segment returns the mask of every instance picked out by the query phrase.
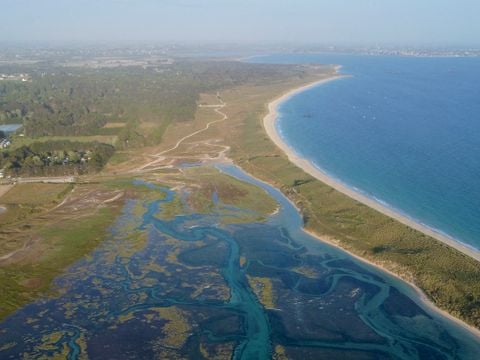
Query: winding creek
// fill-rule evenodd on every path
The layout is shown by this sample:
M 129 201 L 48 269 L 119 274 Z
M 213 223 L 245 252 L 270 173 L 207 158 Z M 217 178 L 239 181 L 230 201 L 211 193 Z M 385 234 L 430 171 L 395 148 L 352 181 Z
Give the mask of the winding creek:
M 142 181 L 134 181 L 135 186 L 148 188 L 158 191 L 158 199 L 144 201 L 128 200 L 123 212 L 111 229 L 111 234 L 91 256 L 76 263 L 56 280 L 57 295 L 26 306 L 0 323 L 0 359 L 49 357 L 61 354 L 70 359 L 80 359 L 86 355 L 99 359 L 140 358 L 210 358 L 259 359 L 278 358 L 331 359 L 476 359 L 480 351 L 480 340 L 460 326 L 428 308 L 411 287 L 399 280 L 351 257 L 347 254 L 315 239 L 302 230 L 302 219 L 293 205 L 277 190 L 249 176 L 238 168 L 228 165 L 217 165 L 219 170 L 239 179 L 261 187 L 280 204 L 280 210 L 263 223 L 230 223 L 223 221 L 226 213 L 240 217 L 245 210 L 227 206 L 214 194 L 214 209 L 208 214 L 194 213 L 183 200 L 184 212 L 173 216 L 165 216 L 165 207 L 184 196 L 180 193 Z

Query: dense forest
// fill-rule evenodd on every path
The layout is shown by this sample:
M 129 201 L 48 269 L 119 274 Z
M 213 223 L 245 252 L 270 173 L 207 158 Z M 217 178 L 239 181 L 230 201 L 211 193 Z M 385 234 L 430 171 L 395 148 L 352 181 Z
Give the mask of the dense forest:
M 133 66 L 129 67 L 100 69 L 63 67 L 42 65 L 19 66 L 8 70 L 31 74 L 32 82 L 13 82 L 5 81 L 0 84 L 0 123 L 23 123 L 26 136 L 35 137 L 56 135 L 61 136 L 94 135 L 114 130 L 102 128 L 108 121 L 124 122 L 130 125 L 120 130 L 120 146 L 130 143 L 142 144 L 146 141 L 159 141 L 165 129 L 172 122 L 192 119 L 196 109 L 196 103 L 201 92 L 210 91 L 232 85 L 237 85 L 253 79 L 260 82 L 265 77 L 296 70 L 292 67 L 265 65 L 220 61 L 193 61 L 181 60 L 168 65 L 146 68 Z M 158 127 L 150 133 L 151 139 L 141 139 L 138 131 L 138 124 L 145 121 L 157 123 Z
M 115 150 L 113 146 L 96 142 L 87 143 L 83 142 L 61 141 L 48 141 L 44 142 L 36 142 L 27 146 L 23 146 L 13 150 L 7 150 L 0 152 L 0 168 L 3 168 L 5 175 L 16 176 L 54 176 L 91 173 L 99 171 L 106 163 L 113 154 Z

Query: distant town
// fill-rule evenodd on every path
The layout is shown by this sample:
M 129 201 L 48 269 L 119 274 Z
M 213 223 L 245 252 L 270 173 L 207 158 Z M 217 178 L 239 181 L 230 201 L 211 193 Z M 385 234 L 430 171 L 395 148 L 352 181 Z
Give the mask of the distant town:
M 135 66 L 140 66 L 145 68 L 173 64 L 174 58 L 203 57 L 223 57 L 240 58 L 254 55 L 270 53 L 340 53 L 361 54 L 377 56 L 445 57 L 480 57 L 480 48 L 474 47 L 457 48 L 443 47 L 428 47 L 350 46 L 304 44 L 306 45 L 287 44 L 249 46 L 245 45 L 230 45 L 190 46 L 178 44 L 155 45 L 142 47 L 110 47 L 94 46 L 63 48 L 48 46 L 35 48 L 0 46 L 0 65 L 12 64 L 21 65 L 36 64 L 45 62 L 51 65 L 70 67 L 83 67 L 96 69 Z M 28 81 L 31 79 L 25 74 L 0 74 L 0 80 L 11 80 Z
M 0 73 L 0 81 L 17 81 L 26 82 L 31 81 L 31 76 L 28 74 L 22 74 L 24 73 L 18 74 L 6 74 Z
M 345 49 L 341 52 L 350 52 L 359 53 L 367 55 L 380 56 L 395 56 L 418 57 L 476 57 L 480 56 L 480 49 L 433 49 L 411 48 L 390 48 L 375 47 L 371 48 L 358 48 L 353 51 L 351 50 Z

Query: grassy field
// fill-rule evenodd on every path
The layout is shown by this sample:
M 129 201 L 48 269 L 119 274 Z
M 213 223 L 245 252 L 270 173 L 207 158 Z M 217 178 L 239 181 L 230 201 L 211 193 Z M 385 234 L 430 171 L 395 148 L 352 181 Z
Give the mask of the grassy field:
M 40 296 L 48 295 L 52 291 L 51 283 L 54 278 L 63 272 L 65 268 L 92 251 L 105 237 L 107 229 L 120 212 L 123 205 L 123 200 L 129 190 L 120 186 L 112 186 L 108 181 L 104 183 L 75 184 L 17 184 L 0 198 L 0 203 L 6 207 L 7 211 L 0 215 L 0 288 L 0 319 L 16 309 Z
M 332 241 L 349 251 L 378 264 L 396 273 L 405 279 L 418 285 L 437 306 L 475 326 L 480 328 L 480 264 L 467 256 L 362 204 L 342 194 L 307 174 L 289 162 L 285 155 L 271 142 L 264 131 L 262 121 L 267 111 L 266 104 L 289 89 L 307 82 L 307 79 L 295 79 L 279 84 L 245 86 L 223 92 L 222 96 L 229 105 L 224 110 L 230 117 L 223 134 L 229 134 L 225 140 L 232 148 L 230 155 L 238 164 L 253 175 L 271 183 L 279 188 L 301 209 L 307 229 Z
M 54 204 L 60 199 L 64 197 L 65 193 L 72 186 L 68 184 L 34 183 L 32 184 L 16 184 L 10 191 L 0 198 L 0 203 L 8 205 L 12 204 L 23 205 L 29 205 L 34 206 Z
M 14 186 L 0 198 L 0 205 L 6 208 L 6 211 L 0 214 L 0 239 L 4 238 L 1 232 L 3 226 L 23 221 L 36 214 L 38 214 L 51 208 L 58 204 L 72 188 L 72 184 L 50 184 L 37 183 L 33 184 L 18 184 Z M 5 239 L 0 244 L 0 251 L 2 249 Z
M 62 272 L 64 268 L 93 250 L 104 237 L 107 226 L 113 221 L 117 212 L 114 208 L 103 208 L 91 216 L 79 219 L 73 219 L 45 227 L 37 233 L 42 239 L 41 251 L 36 253 L 35 260 L 22 261 L 6 266 L 0 266 L 0 286 L 2 290 L 0 294 L 0 319 L 23 305 L 32 301 L 41 295 L 47 294 L 52 280 Z

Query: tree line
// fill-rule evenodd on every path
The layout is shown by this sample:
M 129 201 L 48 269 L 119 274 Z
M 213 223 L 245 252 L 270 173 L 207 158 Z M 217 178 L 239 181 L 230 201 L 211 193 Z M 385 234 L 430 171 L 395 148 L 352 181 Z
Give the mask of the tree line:
M 4 175 L 11 176 L 54 176 L 78 174 L 78 175 L 100 171 L 114 153 L 115 150 L 113 146 L 97 142 L 48 141 L 44 142 L 36 142 L 29 145 L 25 145 L 13 150 L 7 150 L 0 152 L 0 166 L 4 171 Z

